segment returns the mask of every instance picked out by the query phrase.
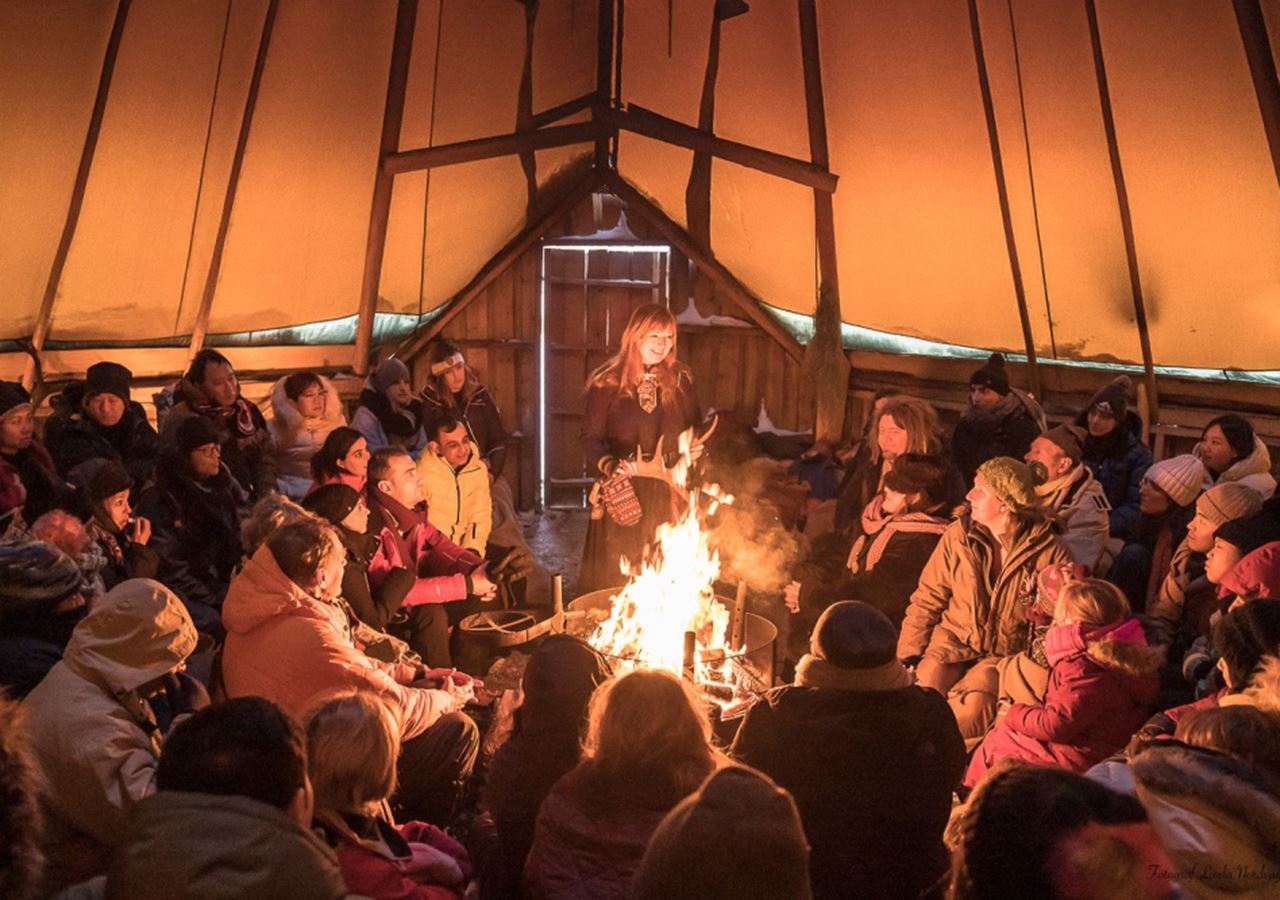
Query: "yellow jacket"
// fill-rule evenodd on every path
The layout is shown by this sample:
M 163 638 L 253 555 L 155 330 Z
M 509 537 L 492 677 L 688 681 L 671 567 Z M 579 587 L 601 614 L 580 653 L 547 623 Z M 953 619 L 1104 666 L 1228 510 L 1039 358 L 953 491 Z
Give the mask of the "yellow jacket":
M 492 524 L 492 510 L 488 467 L 483 462 L 477 446 L 472 442 L 470 459 L 458 472 L 428 444 L 417 462 L 417 470 L 427 508 L 428 521 L 454 542 L 483 556 Z

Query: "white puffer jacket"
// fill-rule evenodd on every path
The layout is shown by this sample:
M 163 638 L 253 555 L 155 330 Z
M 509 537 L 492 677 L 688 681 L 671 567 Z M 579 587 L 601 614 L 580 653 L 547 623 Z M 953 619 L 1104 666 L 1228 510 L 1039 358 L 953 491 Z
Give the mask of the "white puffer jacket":
M 347 424 L 341 400 L 334 385 L 325 376 L 318 376 L 327 397 L 323 414 L 314 418 L 304 418 L 293 401 L 285 393 L 285 378 L 281 378 L 273 387 L 271 398 L 273 416 L 268 425 L 271 434 L 278 489 L 290 499 L 300 501 L 306 494 L 312 482 L 310 463 L 311 459 L 334 429 Z

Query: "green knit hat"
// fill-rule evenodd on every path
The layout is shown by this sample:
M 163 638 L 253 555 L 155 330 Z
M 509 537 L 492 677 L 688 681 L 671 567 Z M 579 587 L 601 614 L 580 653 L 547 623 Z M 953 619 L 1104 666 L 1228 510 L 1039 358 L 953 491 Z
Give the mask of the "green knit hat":
M 1039 506 L 1035 490 L 1037 480 L 1031 468 L 1023 462 L 1009 457 L 995 457 L 982 464 L 977 470 L 977 474 L 993 494 L 1013 511 L 1023 512 L 1035 509 Z

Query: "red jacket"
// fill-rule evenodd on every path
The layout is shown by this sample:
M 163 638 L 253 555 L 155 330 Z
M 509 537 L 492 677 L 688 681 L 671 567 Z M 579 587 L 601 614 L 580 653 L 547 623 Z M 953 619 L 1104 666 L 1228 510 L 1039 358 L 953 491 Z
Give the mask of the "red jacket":
M 367 492 L 367 500 L 371 514 L 368 533 L 378 536 L 379 545 L 370 562 L 368 573 L 371 587 L 376 591 L 388 573 L 396 567 L 406 568 L 417 576 L 415 583 L 401 605 L 405 608 L 423 604 L 437 604 L 466 599 L 470 588 L 467 577 L 482 564 L 483 559 L 475 553 L 457 546 L 427 520 L 425 511 L 420 509 L 394 511 L 381 494 L 370 486 Z
M 317 822 L 329 844 L 334 848 L 347 890 L 353 894 L 379 900 L 462 900 L 468 882 L 473 874 L 473 868 L 464 847 L 437 827 L 416 820 L 396 827 L 380 819 L 365 819 L 362 824 L 364 836 L 356 834 L 351 820 L 330 813 L 317 813 Z
M 1120 624 L 1098 627 L 1079 625 L 1054 626 L 1046 635 L 1045 647 L 1051 670 L 1044 704 L 1014 704 L 974 753 L 965 778 L 965 785 L 973 786 L 996 760 L 1005 757 L 1082 772 L 1124 747 L 1132 735 L 1142 726 L 1157 695 L 1160 651 L 1147 645 L 1139 620 L 1132 618 Z

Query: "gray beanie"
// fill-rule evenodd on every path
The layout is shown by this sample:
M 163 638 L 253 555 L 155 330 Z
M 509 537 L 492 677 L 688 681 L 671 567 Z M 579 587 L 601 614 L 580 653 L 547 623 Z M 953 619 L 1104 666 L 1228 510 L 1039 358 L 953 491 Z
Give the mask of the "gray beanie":
M 372 378 L 372 384 L 379 393 L 384 393 L 392 385 L 398 382 L 411 380 L 409 370 L 405 363 L 398 358 L 390 357 L 379 364 L 374 371 Z

